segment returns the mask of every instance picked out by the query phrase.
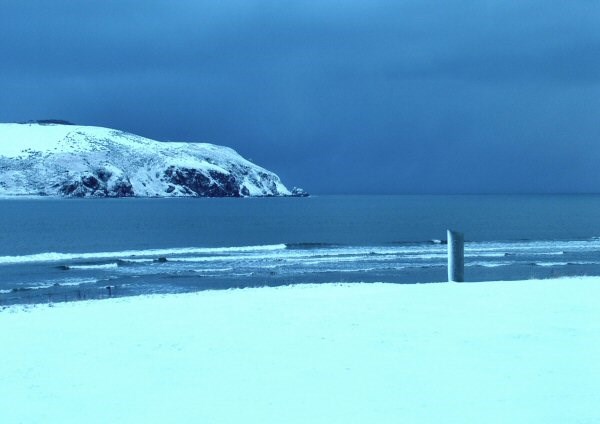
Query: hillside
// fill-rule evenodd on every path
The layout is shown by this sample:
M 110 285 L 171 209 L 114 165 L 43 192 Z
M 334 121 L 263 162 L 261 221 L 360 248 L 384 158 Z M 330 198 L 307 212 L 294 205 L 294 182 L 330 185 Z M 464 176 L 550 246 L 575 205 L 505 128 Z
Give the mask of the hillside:
M 21 124 L 0 124 L 0 196 L 137 197 L 172 197 L 183 196 L 194 197 L 288 196 L 293 194 L 283 184 L 277 175 L 248 161 L 230 148 L 205 143 L 161 142 L 109 128 L 86 126 L 38 123 Z

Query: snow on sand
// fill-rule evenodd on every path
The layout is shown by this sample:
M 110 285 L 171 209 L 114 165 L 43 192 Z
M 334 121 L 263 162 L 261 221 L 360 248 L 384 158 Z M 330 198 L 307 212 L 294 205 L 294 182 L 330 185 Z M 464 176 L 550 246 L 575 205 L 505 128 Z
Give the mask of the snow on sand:
M 33 307 L 9 307 L 0 311 L 1 356 L 0 367 L 0 423 L 192 423 L 600 423 L 600 278 L 581 278 L 556 280 L 467 284 L 392 285 L 384 284 L 320 285 L 205 292 L 181 295 L 137 297 Z

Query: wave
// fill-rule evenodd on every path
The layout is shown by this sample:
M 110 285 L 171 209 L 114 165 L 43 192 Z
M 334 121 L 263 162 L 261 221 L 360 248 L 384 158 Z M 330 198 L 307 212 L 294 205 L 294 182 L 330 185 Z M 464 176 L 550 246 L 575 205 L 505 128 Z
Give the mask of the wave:
M 48 252 L 35 254 L 16 256 L 0 256 L 0 264 L 4 265 L 11 264 L 54 262 L 84 259 L 119 259 L 126 258 L 131 261 L 130 257 L 143 256 L 157 258 L 172 255 L 201 254 L 208 255 L 215 254 L 245 252 L 256 252 L 275 251 L 287 249 L 285 244 L 277 244 L 275 245 L 245 246 L 237 247 L 196 247 L 180 248 L 160 249 L 130 250 L 110 252 L 74 253 Z
M 512 255 L 500 252 L 496 253 L 492 252 L 493 253 L 487 252 L 481 252 L 465 250 L 465 258 L 498 258 L 502 257 L 511 256 Z
M 403 246 L 415 246 L 438 245 L 445 245 L 447 244 L 447 240 L 441 239 L 428 239 L 430 240 L 410 241 L 393 241 L 385 244 Z
M 481 261 L 479 262 L 467 262 L 465 263 L 465 267 L 472 267 L 470 266 L 477 267 L 493 268 L 500 267 L 513 265 L 516 263 L 514 262 L 485 262 Z
M 23 286 L 14 287 L 9 289 L 4 289 L 0 290 L 0 294 L 4 294 L 22 292 L 40 290 L 51 288 L 69 287 L 74 286 L 79 286 L 87 284 L 94 284 L 99 281 L 96 279 L 69 279 L 63 280 L 45 282 L 33 285 Z
M 118 263 L 110 263 L 108 264 L 97 264 L 75 265 L 68 265 L 64 268 L 62 269 L 71 270 L 98 270 L 113 269 L 118 267 Z
M 388 266 L 413 267 L 433 267 L 444 266 L 447 257 L 446 246 L 435 241 L 428 241 L 417 244 L 400 243 L 396 245 L 385 244 L 376 246 L 355 246 L 326 243 L 297 243 L 231 247 L 199 247 L 129 250 L 109 252 L 73 253 L 50 252 L 18 256 L 0 256 L 0 265 L 40 263 L 49 263 L 63 270 L 77 270 L 98 271 L 120 269 L 114 273 L 125 274 L 140 273 L 146 275 L 154 273 L 172 273 L 181 270 L 190 270 L 194 263 L 196 269 L 206 266 L 208 272 L 230 272 L 232 268 L 269 269 L 275 267 L 288 267 L 298 273 L 303 266 L 307 269 L 338 267 L 351 270 L 356 266 L 363 268 Z M 465 247 L 465 266 L 493 267 L 514 265 L 563 266 L 562 258 L 573 261 L 590 258 L 589 253 L 600 250 L 600 239 L 581 240 L 492 242 L 466 242 Z
M 227 267 L 225 268 L 205 268 L 194 270 L 197 272 L 216 272 L 218 273 L 223 272 L 227 272 L 232 271 L 235 269 L 232 267 Z
M 151 258 L 139 259 L 130 258 L 126 259 L 118 259 L 116 263 L 119 266 L 135 265 L 140 264 L 147 264 L 157 262 L 159 261 L 159 258 Z
M 549 240 L 541 241 L 542 240 L 522 241 L 492 242 L 469 242 L 465 244 L 465 250 L 470 249 L 478 251 L 503 251 L 513 253 L 527 253 L 531 251 L 550 252 L 558 254 L 568 251 L 581 251 L 594 250 L 600 248 L 600 239 L 587 239 L 583 240 L 557 240 L 553 241 Z
M 381 271 L 381 268 L 368 268 L 346 269 L 338 269 L 332 268 L 330 269 L 322 269 L 307 271 L 304 272 L 304 274 L 328 273 L 364 273 L 368 272 Z M 392 270 L 400 270 L 406 267 L 397 267 Z M 388 272 L 391 269 L 387 269 Z
M 600 265 L 600 262 L 594 261 L 575 261 L 571 262 L 536 262 L 532 265 L 544 267 L 563 266 L 584 265 Z
M 335 247 L 340 245 L 330 243 L 316 242 L 301 242 L 299 243 L 286 243 L 285 245 L 287 249 L 292 250 L 300 250 L 317 249 Z

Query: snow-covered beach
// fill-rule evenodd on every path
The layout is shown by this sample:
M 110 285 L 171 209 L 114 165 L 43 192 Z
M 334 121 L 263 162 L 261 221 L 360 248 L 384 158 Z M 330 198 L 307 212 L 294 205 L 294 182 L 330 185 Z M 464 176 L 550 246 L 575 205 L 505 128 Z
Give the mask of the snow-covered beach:
M 0 363 L 0 421 L 4 423 L 139 422 L 280 423 L 600 423 L 600 277 L 467 284 L 394 285 L 390 284 L 324 284 L 136 297 L 46 305 L 4 307 L 0 312 L 3 359 Z

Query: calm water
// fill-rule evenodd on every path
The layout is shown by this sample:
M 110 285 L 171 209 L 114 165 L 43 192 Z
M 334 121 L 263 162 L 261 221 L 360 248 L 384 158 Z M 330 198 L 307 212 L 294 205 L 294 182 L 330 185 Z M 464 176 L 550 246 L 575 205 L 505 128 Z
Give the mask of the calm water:
M 439 242 L 445 239 L 447 227 L 463 231 L 466 239 L 466 276 L 468 281 L 537 278 L 572 275 L 600 275 L 600 196 L 317 196 L 308 198 L 226 199 L 154 199 L 0 200 L 0 303 L 53 301 L 103 297 L 110 293 L 116 296 L 155 292 L 177 292 L 221 288 L 327 282 L 384 281 L 402 283 L 444 281 L 446 277 L 446 246 Z

